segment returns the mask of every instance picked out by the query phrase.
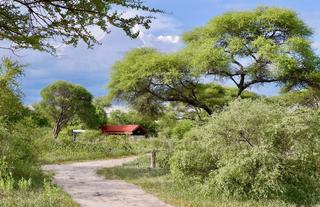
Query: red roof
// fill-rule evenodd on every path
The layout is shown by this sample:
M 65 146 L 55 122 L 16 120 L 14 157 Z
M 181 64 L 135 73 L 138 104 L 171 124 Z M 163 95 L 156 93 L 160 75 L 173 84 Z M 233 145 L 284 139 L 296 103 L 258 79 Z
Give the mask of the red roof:
M 115 134 L 131 134 L 136 130 L 140 128 L 143 132 L 146 132 L 144 128 L 139 125 L 105 125 L 101 127 L 101 129 L 104 133 Z

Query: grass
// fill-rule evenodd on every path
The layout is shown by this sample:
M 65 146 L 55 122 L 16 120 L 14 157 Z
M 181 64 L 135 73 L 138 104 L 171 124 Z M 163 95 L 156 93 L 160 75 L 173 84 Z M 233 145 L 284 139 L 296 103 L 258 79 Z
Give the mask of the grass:
M 52 188 L 49 192 L 46 190 L 30 190 L 26 191 L 12 190 L 8 192 L 2 193 L 1 192 L 0 199 L 0 206 L 3 207 L 79 207 L 79 205 L 74 202 L 71 198 L 59 189 L 57 188 Z
M 39 156 L 41 164 L 61 163 L 68 162 L 89 160 L 106 159 L 122 157 L 136 154 L 136 147 L 137 143 L 131 141 L 125 137 L 119 137 L 113 138 L 105 137 L 91 141 L 83 140 L 79 140 L 75 142 L 68 137 L 68 140 L 55 140 L 50 137 L 39 141 L 37 144 L 40 149 Z
M 37 183 L 34 185 L 23 185 L 16 186 L 16 181 L 10 180 L 1 180 L 0 191 L 0 206 L 3 207 L 79 207 L 79 205 L 72 200 L 70 196 L 57 187 L 52 184 L 52 181 L 47 181 L 45 180 L 41 183 Z
M 152 169 L 148 168 L 148 158 L 144 156 L 137 161 L 132 162 L 119 167 L 107 168 L 98 171 L 98 174 L 103 175 L 107 179 L 121 179 L 139 186 L 143 188 L 145 191 L 153 194 L 165 201 L 177 207 L 248 207 L 284 207 L 295 206 L 279 201 L 244 201 L 222 200 L 224 199 L 206 196 L 201 190 L 197 189 L 197 186 L 187 185 L 183 187 L 176 185 L 170 176 L 169 172 L 161 168 Z
M 58 163 L 76 161 L 90 160 L 101 159 L 113 158 L 126 156 L 134 154 L 131 150 L 124 149 L 118 148 L 111 148 L 109 145 L 101 143 L 81 143 L 76 142 L 72 143 L 55 143 L 45 149 L 41 151 L 40 159 L 41 163 Z

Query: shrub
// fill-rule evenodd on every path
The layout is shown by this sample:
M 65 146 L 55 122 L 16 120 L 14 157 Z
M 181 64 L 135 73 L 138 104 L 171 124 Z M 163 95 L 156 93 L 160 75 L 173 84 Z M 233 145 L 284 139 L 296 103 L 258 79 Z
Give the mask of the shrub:
M 214 115 L 206 125 L 192 130 L 187 136 L 176 148 L 171 161 L 171 170 L 176 180 L 180 181 L 193 179 L 199 181 L 213 194 L 241 199 L 281 199 L 297 203 L 306 203 L 319 200 L 319 188 L 320 144 L 319 140 L 320 130 L 319 126 L 320 120 L 319 111 L 302 108 L 286 108 L 260 101 L 241 100 L 232 103 L 220 113 Z
M 182 120 L 178 122 L 177 122 L 173 129 L 172 130 L 172 136 L 177 139 L 182 139 L 187 132 L 190 131 L 193 125 L 191 120 Z
M 1 147 L 0 152 L 0 167 L 1 177 L 6 176 L 11 173 L 13 177 L 18 179 L 23 178 L 37 177 L 40 173 L 39 167 L 37 163 L 37 153 L 38 151 L 33 139 L 39 135 L 39 131 L 33 127 L 33 123 L 28 119 L 26 119 L 12 125 L 8 125 L 0 120 L 0 143 Z

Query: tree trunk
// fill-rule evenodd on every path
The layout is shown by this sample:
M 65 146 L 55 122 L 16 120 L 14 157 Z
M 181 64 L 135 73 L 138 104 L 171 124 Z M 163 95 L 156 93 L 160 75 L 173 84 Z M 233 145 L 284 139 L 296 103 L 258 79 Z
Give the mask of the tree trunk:
M 212 109 L 208 108 L 210 107 L 205 106 L 203 107 L 202 108 L 210 115 L 214 114 L 213 113 Z
M 240 81 L 238 85 L 238 90 L 237 97 L 240 98 L 242 97 L 240 97 L 242 93 L 245 89 L 246 89 L 245 84 L 244 80 L 245 82 L 245 74 L 241 74 L 240 77 Z
M 241 88 L 238 88 L 237 98 L 241 98 L 241 95 L 242 93 L 245 89 L 243 87 L 239 87 Z
M 53 133 L 53 137 L 55 140 L 58 136 L 62 128 L 61 125 L 61 123 L 57 122 L 59 123 L 56 123 L 55 128 L 54 126 L 52 133 Z

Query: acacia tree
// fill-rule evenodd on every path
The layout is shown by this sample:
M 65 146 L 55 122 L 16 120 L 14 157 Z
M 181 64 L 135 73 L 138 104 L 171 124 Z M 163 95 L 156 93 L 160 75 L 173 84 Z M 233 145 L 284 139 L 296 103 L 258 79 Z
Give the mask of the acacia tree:
M 260 7 L 252 11 L 238 12 L 229 12 L 214 18 L 206 25 L 185 34 L 183 38 L 187 46 L 183 52 L 191 61 L 195 73 L 229 79 L 237 86 L 239 96 L 246 89 L 255 84 L 261 84 L 274 82 L 282 85 L 287 90 L 308 86 L 320 88 L 319 58 L 316 56 L 311 47 L 311 42 L 308 38 L 312 35 L 311 29 L 298 17 L 296 13 L 287 9 Z
M 170 102 L 184 103 L 188 106 L 206 111 L 208 114 L 212 114 L 215 107 L 222 106 L 235 97 L 236 97 L 236 90 L 224 87 L 214 84 L 206 84 L 202 83 L 202 76 L 197 74 L 192 73 L 192 69 L 188 65 L 187 59 L 179 55 L 162 54 L 153 49 L 145 48 L 139 48 L 130 52 L 121 60 L 116 63 L 113 67 L 113 72 L 111 81 L 109 85 L 110 90 L 109 99 L 120 99 L 129 102 L 135 109 L 144 113 L 157 116 L 163 110 L 165 103 Z M 245 93 L 243 97 L 253 96 L 253 93 Z
M 212 76 L 216 79 L 228 78 L 238 87 L 234 95 L 240 97 L 246 89 L 253 85 L 275 82 L 282 85 L 284 89 L 288 90 L 311 86 L 320 89 L 320 62 L 311 47 L 311 43 L 308 38 L 313 33 L 294 12 L 285 9 L 261 7 L 252 11 L 227 13 L 213 19 L 205 26 L 197 29 L 184 35 L 184 40 L 186 44 L 186 48 L 176 54 L 162 54 L 152 49 L 136 49 L 126 55 L 123 59 L 114 65 L 112 80 L 110 84 L 110 97 L 129 101 L 132 105 L 140 107 L 144 111 L 149 108 L 156 111 L 163 102 L 180 102 L 205 110 L 208 114 L 212 114 L 215 105 L 224 105 L 233 95 L 234 90 L 224 88 L 214 84 L 205 84 L 202 78 Z
M 139 10 L 150 12 L 162 12 L 159 10 L 151 8 L 144 5 L 142 1 L 138 0 L 47 0 L 8 0 L 4 1 L 0 1 L 0 18 L 1 22 L 0 29 L 0 40 L 9 40 L 13 44 L 10 46 L 1 46 L 4 48 L 13 50 L 23 48 L 30 48 L 42 51 L 46 51 L 54 53 L 55 49 L 52 44 L 52 40 L 60 40 L 62 43 L 76 46 L 80 40 L 84 41 L 91 48 L 94 43 L 98 43 L 96 39 L 90 31 L 90 27 L 95 26 L 106 32 L 110 32 L 111 26 L 117 27 L 123 30 L 128 35 L 133 38 L 137 37 L 139 33 L 131 30 L 137 24 L 149 29 L 152 17 L 147 15 L 137 15 L 130 17 L 126 17 L 123 13 L 124 9 Z
M 89 126 L 91 127 L 95 126 L 95 109 L 92 103 L 92 96 L 86 89 L 81 86 L 73 84 L 63 81 L 57 81 L 44 88 L 41 92 L 42 100 L 40 104 L 42 109 L 54 123 L 53 133 L 53 137 L 57 138 L 62 128 L 66 126 L 69 122 L 76 118 L 78 118 Z

